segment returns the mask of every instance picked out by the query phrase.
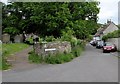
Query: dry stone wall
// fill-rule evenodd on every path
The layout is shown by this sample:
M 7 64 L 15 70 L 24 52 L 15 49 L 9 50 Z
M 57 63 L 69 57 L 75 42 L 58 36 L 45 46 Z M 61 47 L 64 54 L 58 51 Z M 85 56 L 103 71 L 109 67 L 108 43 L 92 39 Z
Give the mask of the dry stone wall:
M 59 52 L 60 53 L 64 53 L 64 52 L 68 53 L 71 52 L 71 46 L 70 42 L 65 41 L 63 42 L 56 42 L 42 43 L 38 43 L 34 44 L 34 49 L 36 54 L 40 55 L 44 55 L 45 56 L 49 54 L 54 54 Z
M 120 43 L 120 38 L 110 38 L 112 39 L 108 39 L 107 41 L 115 44 L 116 45 L 118 50 L 120 50 L 120 45 L 119 41 Z

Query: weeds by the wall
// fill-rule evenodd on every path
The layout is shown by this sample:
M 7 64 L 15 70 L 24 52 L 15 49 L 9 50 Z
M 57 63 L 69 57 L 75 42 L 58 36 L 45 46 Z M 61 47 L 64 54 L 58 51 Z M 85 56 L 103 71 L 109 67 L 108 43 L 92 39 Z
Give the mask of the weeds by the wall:
M 2 58 L 1 62 L 2 60 L 2 64 L 0 66 L 1 71 L 2 70 L 6 70 L 10 68 L 11 66 L 7 61 L 5 58 Z
M 76 57 L 80 56 L 80 55 L 84 49 L 84 45 L 85 47 L 84 43 L 82 44 L 81 42 L 80 44 L 72 48 L 72 52 L 68 53 L 64 52 L 66 53 L 62 53 L 50 54 L 46 56 L 45 55 L 43 60 L 43 56 L 38 56 L 40 55 L 35 54 L 35 52 L 33 51 L 29 53 L 29 58 L 30 62 L 37 63 L 42 63 L 42 62 L 50 64 L 60 64 L 71 61 L 73 59 Z
M 36 54 L 32 51 L 30 52 L 29 53 L 29 57 L 28 58 L 30 62 L 37 63 L 41 63 L 42 61 L 42 57 Z

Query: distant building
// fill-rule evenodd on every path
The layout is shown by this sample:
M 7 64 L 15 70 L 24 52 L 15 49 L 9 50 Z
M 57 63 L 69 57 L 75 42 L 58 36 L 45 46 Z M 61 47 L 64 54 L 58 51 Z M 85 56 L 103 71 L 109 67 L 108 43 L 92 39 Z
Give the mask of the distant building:
M 98 32 L 94 35 L 97 36 L 101 36 L 102 38 L 103 35 L 107 35 L 109 33 L 119 29 L 115 24 L 115 22 L 114 24 L 111 20 L 107 20 L 107 24 L 102 25 L 97 31 Z

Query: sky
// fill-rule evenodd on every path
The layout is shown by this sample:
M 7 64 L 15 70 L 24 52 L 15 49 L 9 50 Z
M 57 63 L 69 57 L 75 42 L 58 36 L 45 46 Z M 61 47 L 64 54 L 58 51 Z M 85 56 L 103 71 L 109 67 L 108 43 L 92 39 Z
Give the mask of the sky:
M 115 23 L 117 26 L 118 22 L 118 3 L 120 0 L 97 0 L 100 1 L 100 6 L 99 4 L 100 9 L 100 13 L 98 14 L 99 20 L 98 18 L 98 23 L 102 23 L 103 24 L 107 22 L 107 18 L 108 19 L 110 20 L 111 18 L 111 21 Z M 2 2 L 7 3 L 8 0 L 1 0 Z
M 100 6 L 99 4 L 100 9 L 100 13 L 98 15 L 99 18 L 98 22 L 101 23 L 106 23 L 107 19 L 111 19 L 111 21 L 112 21 L 116 24 L 118 24 L 118 3 L 120 0 L 100 0 Z M 120 11 L 120 10 L 119 9 L 119 11 Z

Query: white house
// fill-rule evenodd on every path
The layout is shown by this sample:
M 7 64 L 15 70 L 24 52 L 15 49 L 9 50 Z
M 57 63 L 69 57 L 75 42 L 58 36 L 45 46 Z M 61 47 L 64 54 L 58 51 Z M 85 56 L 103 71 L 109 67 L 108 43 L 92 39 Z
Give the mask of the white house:
M 98 32 L 94 35 L 98 35 L 102 37 L 103 35 L 107 35 L 108 33 L 115 32 L 113 31 L 120 29 L 115 25 L 116 24 L 111 21 L 107 21 L 107 24 L 102 25 L 97 31 Z
M 97 31 L 98 32 L 94 35 L 99 35 L 102 39 L 102 36 L 107 35 L 107 34 L 115 31 L 115 30 L 119 30 L 119 28 L 111 21 L 107 21 L 107 24 L 102 25 Z M 118 44 L 118 40 L 120 40 L 120 38 L 110 38 L 112 39 L 108 39 L 107 41 L 115 44 L 118 50 L 119 49 L 120 51 L 120 46 Z

